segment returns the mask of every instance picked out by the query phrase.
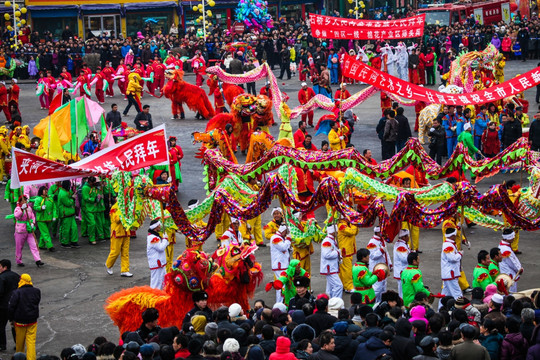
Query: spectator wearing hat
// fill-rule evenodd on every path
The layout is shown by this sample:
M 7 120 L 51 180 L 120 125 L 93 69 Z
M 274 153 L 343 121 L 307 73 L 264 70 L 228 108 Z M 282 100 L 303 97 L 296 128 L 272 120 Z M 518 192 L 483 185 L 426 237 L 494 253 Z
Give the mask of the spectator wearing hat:
M 274 280 L 278 280 L 282 273 L 282 272 L 286 271 L 290 262 L 290 258 L 291 240 L 288 236 L 289 232 L 288 228 L 284 224 L 279 227 L 277 231 L 270 239 L 272 271 L 274 272 Z M 276 302 L 283 302 L 283 297 L 280 289 L 276 289 Z
M 226 339 L 223 345 L 223 353 L 228 352 L 232 355 L 237 354 L 237 358 L 241 358 L 240 353 L 239 355 L 240 345 L 238 342 L 235 338 L 229 338 L 227 339 Z
M 517 106 L 515 109 L 515 119 L 519 121 L 521 124 L 522 128 L 529 128 L 530 124 L 529 115 L 523 112 L 523 107 L 521 106 Z
M 380 356 L 384 354 L 391 355 L 390 346 L 394 338 L 393 333 L 388 331 L 381 331 L 378 335 L 370 337 L 366 342 L 360 343 L 358 347 L 354 356 L 353 360 L 375 360 Z
M 148 232 L 147 241 L 147 254 L 151 277 L 150 286 L 155 289 L 163 289 L 163 282 L 165 274 L 166 258 L 165 250 L 169 244 L 166 234 L 161 235 L 162 224 L 158 218 L 151 221 Z
M 496 293 L 491 296 L 489 303 L 489 312 L 484 316 L 484 320 L 487 319 L 491 319 L 494 323 L 495 326 L 499 332 L 499 333 L 503 334 L 505 331 L 506 316 L 501 312 L 503 300 L 503 296 L 497 293 Z
M 138 330 L 135 332 L 128 334 L 125 340 L 127 343 L 128 335 L 133 334 L 133 338 L 138 337 L 137 342 L 140 338 L 142 342 L 146 342 L 156 335 L 161 329 L 158 325 L 159 313 L 157 309 L 153 308 L 147 308 L 142 314 L 142 322 Z
M 269 356 L 269 360 L 291 360 L 296 359 L 295 355 L 290 351 L 291 347 L 291 341 L 288 337 L 281 336 L 276 339 L 276 351 Z
M 298 98 L 300 105 L 304 105 L 308 103 L 311 99 L 315 97 L 315 93 L 313 89 L 309 87 L 308 86 L 306 82 L 302 82 L 301 85 L 301 89 L 300 89 L 298 94 Z M 307 113 L 303 113 L 302 116 L 302 120 L 305 124 L 307 119 L 308 121 L 309 126 L 313 128 L 314 127 L 313 122 L 313 118 L 314 114 L 313 110 Z
M 422 350 L 422 354 L 415 356 L 412 360 L 426 360 L 439 359 L 436 353 L 437 347 L 439 341 L 438 338 L 427 335 L 421 340 L 419 344 Z
M 229 306 L 229 313 L 230 321 L 235 324 L 240 325 L 244 322 L 247 321 L 247 317 L 245 316 L 242 308 L 240 304 L 236 303 L 234 303 Z
M 212 319 L 212 311 L 207 305 L 208 299 L 208 295 L 206 291 L 202 290 L 203 291 L 197 291 L 192 293 L 192 299 L 194 303 L 194 307 L 190 311 L 186 313 L 183 323 L 191 322 L 191 318 L 197 314 L 201 314 L 205 316 L 209 323 Z
M 239 230 L 240 222 L 237 218 L 231 217 L 230 220 L 230 226 L 223 234 L 219 239 L 221 243 L 221 247 L 227 248 L 230 245 L 240 245 L 242 241 L 242 236 Z
M 409 239 L 409 229 L 401 229 L 399 232 L 397 241 L 394 243 L 393 256 L 393 273 L 394 279 L 398 280 L 398 293 L 401 298 L 403 297 L 403 294 L 401 282 L 401 273 L 408 266 L 407 259 L 409 252 L 410 254 L 410 249 L 408 245 Z
M 15 329 L 16 339 L 16 352 L 25 352 L 28 360 L 36 360 L 36 345 L 37 323 L 39 316 L 39 306 L 41 299 L 41 293 L 39 289 L 34 287 L 30 275 L 26 274 L 22 274 L 19 281 L 17 289 L 13 291 L 8 306 L 8 320 L 12 321 Z
M 329 225 L 327 228 L 327 236 L 321 243 L 320 274 L 326 276 L 326 293 L 332 298 L 336 297 L 341 298 L 343 291 L 343 284 L 339 276 L 339 264 L 341 260 L 341 254 L 336 237 L 337 235 L 337 225 Z
M 471 304 L 469 300 L 465 297 L 461 297 L 456 299 L 455 305 L 456 309 L 462 309 L 466 311 L 468 319 L 469 319 L 469 323 L 473 323 L 473 322 L 478 325 L 481 323 L 481 319 L 482 317 L 480 311 Z
M 310 284 L 310 278 L 305 276 L 300 277 L 293 278 L 293 284 L 296 290 L 296 294 L 289 302 L 288 306 L 289 310 L 301 310 L 297 306 L 301 299 L 305 299 L 309 303 L 314 306 L 315 302 L 315 298 L 309 290 Z
M 150 360 L 153 358 L 154 352 L 153 346 L 150 344 L 145 344 L 141 346 L 139 350 L 139 354 L 141 355 L 142 360 Z
M 392 267 L 392 261 L 390 255 L 387 251 L 385 245 L 385 241 L 381 237 L 381 230 L 378 226 L 374 228 L 374 234 L 368 243 L 366 247 L 370 251 L 369 260 L 369 269 L 372 273 L 375 266 L 380 263 L 383 263 L 387 265 L 390 270 Z M 377 281 L 373 285 L 373 289 L 375 293 L 375 301 L 380 303 L 381 299 L 381 294 L 385 292 L 387 288 L 387 284 L 386 279 Z
M 510 229 L 504 229 L 502 235 L 502 239 L 499 244 L 499 248 L 502 256 L 502 260 L 499 264 L 501 273 L 509 275 L 514 281 L 512 286 L 509 288 L 510 292 L 517 292 L 517 282 L 522 274 L 523 272 L 523 268 L 517 256 L 512 249 L 512 244 L 515 240 L 515 232 Z

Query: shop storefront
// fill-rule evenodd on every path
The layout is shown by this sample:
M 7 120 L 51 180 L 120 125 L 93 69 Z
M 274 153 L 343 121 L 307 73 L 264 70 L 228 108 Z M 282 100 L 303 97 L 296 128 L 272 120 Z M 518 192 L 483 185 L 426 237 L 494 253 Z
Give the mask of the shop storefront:
M 76 35 L 86 39 L 92 37 L 136 37 L 137 33 L 149 25 L 154 34 L 162 30 L 167 33 L 173 23 L 178 24 L 181 11 L 177 1 L 151 1 L 139 2 L 135 0 L 128 2 L 121 1 L 113 3 L 108 0 L 94 0 L 90 3 L 83 0 L 27 0 L 26 2 L 29 13 L 30 23 L 34 29 L 41 33 L 47 30 L 52 32 L 54 39 L 60 39 L 65 26 L 69 26 Z
M 41 33 L 47 31 L 51 32 L 54 40 L 62 39 L 61 38 L 62 33 L 67 25 L 76 35 L 76 31 L 78 23 L 78 5 L 56 5 L 54 6 L 27 6 L 31 19 L 32 29 Z
M 162 1 L 164 2 L 134 3 L 123 4 L 126 15 L 126 35 L 132 37 L 136 37 L 137 33 L 149 25 L 153 34 L 160 32 L 168 34 L 170 28 L 173 23 L 177 23 L 178 15 L 178 3 L 171 1 Z
M 94 4 L 90 5 L 80 5 L 82 24 L 84 31 L 85 40 L 92 37 L 117 37 L 122 34 L 121 29 L 121 5 L 115 4 Z

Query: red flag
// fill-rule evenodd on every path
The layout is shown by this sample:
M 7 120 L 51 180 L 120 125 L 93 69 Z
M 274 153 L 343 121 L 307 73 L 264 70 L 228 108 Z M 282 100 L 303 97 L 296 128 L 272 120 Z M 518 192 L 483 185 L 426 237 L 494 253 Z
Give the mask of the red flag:
M 58 108 L 62 105 L 62 92 L 60 92 L 54 97 L 49 106 L 49 115 L 51 115 Z

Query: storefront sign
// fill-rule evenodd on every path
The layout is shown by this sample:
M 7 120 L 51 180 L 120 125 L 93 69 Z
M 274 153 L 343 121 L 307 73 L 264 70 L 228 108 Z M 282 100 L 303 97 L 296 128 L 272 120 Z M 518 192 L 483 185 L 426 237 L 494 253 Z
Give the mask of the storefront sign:
M 438 104 L 457 105 L 482 104 L 491 102 L 515 95 L 535 86 L 540 84 L 540 66 L 524 74 L 503 83 L 484 90 L 465 94 L 447 94 L 421 87 L 388 74 L 375 69 L 352 57 L 347 55 L 343 65 L 343 75 L 372 85 L 382 90 L 407 99 L 422 101 L 429 104 L 434 103 Z
M 408 18 L 396 20 L 370 20 L 341 18 L 314 14 L 309 14 L 311 31 L 313 36 L 317 38 L 334 39 L 384 40 L 423 37 L 425 14 Z
M 133 171 L 153 165 L 169 163 L 168 150 L 165 133 L 165 124 L 149 131 L 105 149 L 69 166 L 49 160 L 16 148 L 12 148 L 12 155 L 11 188 L 18 188 L 25 185 L 38 184 L 91 176 L 110 175 L 114 170 Z

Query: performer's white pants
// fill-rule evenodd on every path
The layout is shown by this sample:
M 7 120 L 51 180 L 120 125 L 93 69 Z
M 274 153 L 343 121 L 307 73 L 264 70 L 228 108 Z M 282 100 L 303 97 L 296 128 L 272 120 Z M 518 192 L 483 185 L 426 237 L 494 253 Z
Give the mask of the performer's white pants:
M 284 298 L 282 295 L 282 294 L 281 290 L 276 290 L 276 303 L 283 303 L 284 299 Z M 274 271 L 275 279 L 279 279 L 280 276 L 283 271 L 284 270 L 280 270 L 278 271 Z
M 397 280 L 398 292 L 400 298 L 403 298 L 402 288 L 402 284 L 400 279 L 395 279 Z
M 381 296 L 387 289 L 387 281 L 385 278 L 385 280 L 374 283 L 372 287 L 375 293 L 376 297 L 376 303 L 379 303 L 381 300 Z
M 441 293 L 442 294 L 447 296 L 451 296 L 455 299 L 456 299 L 463 296 L 461 288 L 460 289 L 458 278 L 456 278 L 457 279 L 443 281 L 443 287 Z M 442 305 L 440 301 L 439 300 L 439 309 Z
M 331 275 L 326 275 L 326 292 L 329 296 L 331 298 L 335 297 L 342 298 L 343 289 L 343 285 L 341 279 L 339 278 L 339 274 L 329 274 Z
M 166 271 L 165 266 L 161 268 L 150 270 L 151 274 L 150 287 L 156 289 L 160 289 L 160 291 L 163 287 L 164 275 L 165 277 Z

